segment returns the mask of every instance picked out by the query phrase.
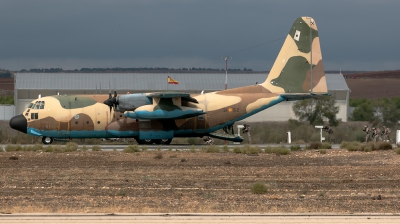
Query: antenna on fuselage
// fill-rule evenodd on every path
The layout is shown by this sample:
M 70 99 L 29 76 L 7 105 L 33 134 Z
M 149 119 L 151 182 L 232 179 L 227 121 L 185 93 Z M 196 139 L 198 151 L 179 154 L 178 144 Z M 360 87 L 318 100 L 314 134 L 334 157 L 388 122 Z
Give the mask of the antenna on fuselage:
M 95 81 L 95 84 L 96 88 L 95 86 L 94 97 L 96 95 L 97 91 L 97 81 Z
M 40 95 L 39 93 L 38 98 L 41 98 L 41 94 Z

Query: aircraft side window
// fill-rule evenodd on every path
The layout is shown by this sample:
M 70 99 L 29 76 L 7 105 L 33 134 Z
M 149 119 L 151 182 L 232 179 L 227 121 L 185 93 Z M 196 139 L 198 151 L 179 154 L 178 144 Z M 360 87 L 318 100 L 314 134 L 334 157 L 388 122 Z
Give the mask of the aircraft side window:
M 25 116 L 28 116 L 30 110 L 29 108 L 25 114 Z
M 204 115 L 199 115 L 198 118 L 198 120 L 204 120 Z
M 31 113 L 31 120 L 38 119 L 38 113 Z

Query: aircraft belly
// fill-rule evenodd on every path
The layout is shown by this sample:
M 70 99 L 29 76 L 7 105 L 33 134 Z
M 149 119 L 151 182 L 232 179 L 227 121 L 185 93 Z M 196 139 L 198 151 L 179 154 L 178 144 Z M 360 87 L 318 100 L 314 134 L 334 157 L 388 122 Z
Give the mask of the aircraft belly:
M 174 131 L 165 131 L 159 130 L 157 131 L 149 130 L 147 131 L 139 131 L 139 138 L 140 140 L 151 139 L 172 139 L 174 136 Z
M 105 131 L 106 130 L 98 131 L 70 131 L 68 132 L 64 130 L 58 131 L 54 131 L 56 130 L 50 131 L 42 130 L 41 133 L 44 136 L 52 137 L 57 138 L 102 138 L 113 137 L 112 135 L 108 135 Z
M 116 121 L 112 122 L 105 127 L 106 130 L 109 135 L 113 135 L 115 137 L 135 137 L 139 136 L 139 122 L 138 122 L 134 119 L 127 118 L 123 118 Z

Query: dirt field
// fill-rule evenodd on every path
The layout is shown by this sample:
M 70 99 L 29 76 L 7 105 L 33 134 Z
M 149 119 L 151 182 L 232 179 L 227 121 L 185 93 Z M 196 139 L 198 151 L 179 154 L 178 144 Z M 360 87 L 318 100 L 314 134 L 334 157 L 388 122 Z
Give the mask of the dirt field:
M 400 79 L 396 78 L 384 78 L 380 79 L 376 78 L 358 78 L 356 79 L 346 79 L 346 83 L 351 91 L 350 94 L 350 98 L 353 99 L 365 98 L 368 99 L 376 99 L 385 98 L 400 97 Z
M 400 156 L 392 151 L 356 152 L 349 152 L 345 150 L 330 150 L 325 154 L 311 150 L 294 152 L 289 155 L 259 154 L 259 156 L 229 153 L 210 153 L 200 152 L 150 151 L 130 154 L 121 152 L 83 152 L 61 153 L 26 152 L 0 152 L 0 213 L 28 212 L 176 212 L 261 212 L 265 213 L 284 212 L 339 212 L 350 213 L 354 212 L 397 213 L 400 209 Z M 253 194 L 249 188 L 256 182 L 264 182 L 269 190 L 266 194 Z M 155 158 L 160 152 L 163 158 Z

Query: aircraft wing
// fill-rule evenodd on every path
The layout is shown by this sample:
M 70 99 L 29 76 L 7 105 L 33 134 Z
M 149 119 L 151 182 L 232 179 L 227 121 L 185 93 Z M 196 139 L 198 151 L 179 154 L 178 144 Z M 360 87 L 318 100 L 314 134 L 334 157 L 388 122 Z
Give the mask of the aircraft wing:
M 297 94 L 281 94 L 280 96 L 285 99 L 287 100 L 285 101 L 291 101 L 300 100 L 314 98 L 320 98 L 324 96 L 330 96 L 330 93 L 299 93 Z
M 198 101 L 194 98 L 191 97 L 190 94 L 186 93 L 176 92 L 157 92 L 155 93 L 151 93 L 147 95 L 147 97 L 156 98 L 173 98 L 180 97 L 182 100 L 191 102 L 196 103 L 198 103 Z

